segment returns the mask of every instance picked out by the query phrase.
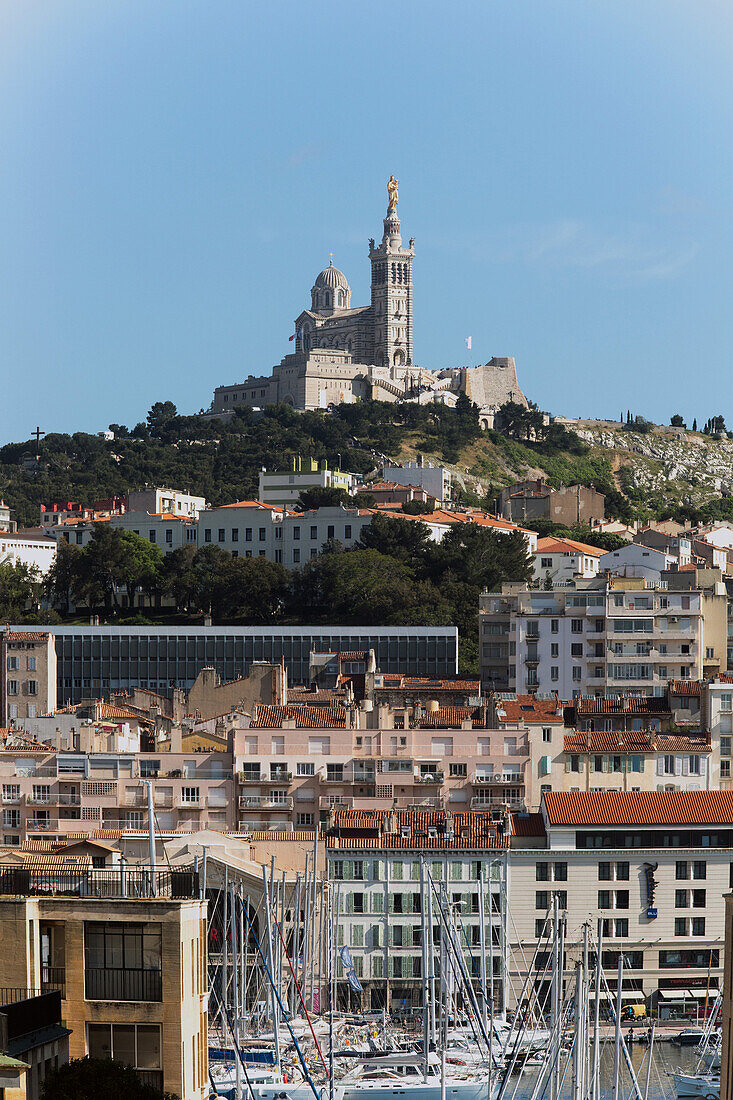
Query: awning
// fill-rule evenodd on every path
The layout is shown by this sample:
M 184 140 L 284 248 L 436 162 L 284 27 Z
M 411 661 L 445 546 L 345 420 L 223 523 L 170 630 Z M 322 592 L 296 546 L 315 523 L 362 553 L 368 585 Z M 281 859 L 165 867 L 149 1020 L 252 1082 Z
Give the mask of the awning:
M 685 987 L 677 989 L 661 989 L 657 991 L 657 995 L 660 999 L 674 1001 L 680 1001 L 692 999 L 705 1000 L 706 996 L 712 1003 L 716 999 L 718 992 L 717 988 L 708 990 L 696 988 L 694 989 Z

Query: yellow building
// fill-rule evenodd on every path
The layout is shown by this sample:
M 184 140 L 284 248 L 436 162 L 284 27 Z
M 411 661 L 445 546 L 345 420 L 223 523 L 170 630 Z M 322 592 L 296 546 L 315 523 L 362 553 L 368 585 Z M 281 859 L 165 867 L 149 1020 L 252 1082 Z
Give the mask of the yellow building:
M 193 872 L 152 872 L 147 869 L 49 872 L 0 867 L 0 986 L 61 990 L 63 1019 L 70 1030 L 69 1056 L 111 1057 L 133 1066 L 147 1082 L 178 1095 L 183 1100 L 201 1100 L 208 1094 L 207 939 L 205 902 L 198 900 L 198 878 Z M 154 874 L 156 897 L 147 895 Z

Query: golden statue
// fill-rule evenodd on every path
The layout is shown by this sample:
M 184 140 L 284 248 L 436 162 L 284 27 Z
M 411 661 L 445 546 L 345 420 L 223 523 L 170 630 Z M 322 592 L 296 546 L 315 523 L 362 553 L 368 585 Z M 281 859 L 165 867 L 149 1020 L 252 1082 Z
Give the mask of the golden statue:
M 387 184 L 388 198 L 388 207 L 387 214 L 395 212 L 399 200 L 398 195 L 398 190 L 399 182 L 392 174 Z

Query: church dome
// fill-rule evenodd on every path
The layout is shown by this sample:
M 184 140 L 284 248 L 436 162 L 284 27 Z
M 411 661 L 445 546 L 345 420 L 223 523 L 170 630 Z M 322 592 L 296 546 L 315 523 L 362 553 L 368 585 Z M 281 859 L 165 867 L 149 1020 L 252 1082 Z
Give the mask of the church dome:
M 344 274 L 337 268 L 331 262 L 327 268 L 320 272 L 315 281 L 315 287 L 320 288 L 336 289 L 340 288 L 350 290 L 348 282 Z

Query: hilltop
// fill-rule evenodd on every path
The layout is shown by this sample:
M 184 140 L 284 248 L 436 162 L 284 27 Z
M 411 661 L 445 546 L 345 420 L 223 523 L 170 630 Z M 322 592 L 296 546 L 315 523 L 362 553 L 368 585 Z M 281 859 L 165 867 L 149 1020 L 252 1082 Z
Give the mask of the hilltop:
M 509 417 L 506 431 L 481 431 L 474 407 L 465 399 L 454 410 L 443 406 L 366 402 L 340 406 L 329 412 L 298 413 L 288 406 L 269 406 L 262 415 L 242 408 L 228 422 L 179 415 L 170 401 L 154 405 L 145 421 L 130 429 L 114 423 L 115 440 L 108 441 L 95 435 L 50 433 L 37 445 L 34 439 L 0 447 L 0 495 L 15 509 L 19 525 L 37 525 L 40 503 L 74 500 L 83 504 L 153 483 L 185 488 L 217 504 L 256 497 L 259 468 L 285 468 L 298 456 L 324 459 L 370 478 L 385 458 L 400 462 L 422 455 L 425 460 L 450 466 L 464 502 L 490 506 L 498 489 L 520 478 L 543 477 L 554 484 L 582 482 L 606 494 L 608 515 L 624 520 L 673 514 L 733 515 L 733 504 L 726 499 L 733 490 L 733 439 L 652 425 L 640 420 L 628 425 L 597 421 L 559 421 L 543 426 L 541 414 L 529 411 L 530 424 Z

